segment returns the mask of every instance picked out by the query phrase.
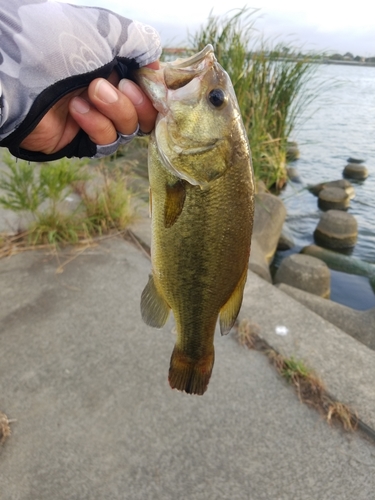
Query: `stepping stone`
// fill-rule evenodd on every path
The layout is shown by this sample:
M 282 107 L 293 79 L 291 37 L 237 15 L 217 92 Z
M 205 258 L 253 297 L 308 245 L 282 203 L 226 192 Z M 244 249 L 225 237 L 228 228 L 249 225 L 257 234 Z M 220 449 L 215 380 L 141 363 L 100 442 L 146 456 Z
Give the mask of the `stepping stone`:
M 326 187 L 319 192 L 318 199 L 318 205 L 320 209 L 325 210 L 329 210 L 333 209 L 338 210 L 345 210 L 349 207 L 350 203 L 350 197 L 348 193 L 344 189 L 337 187 Z
M 285 258 L 277 271 L 275 277 L 275 284 L 282 283 L 286 284 L 324 298 L 329 298 L 330 294 L 330 272 L 328 267 L 324 262 L 317 258 L 307 255 L 299 254 L 295 254 Z
M 354 216 L 343 211 L 339 210 L 330 210 L 321 215 L 321 218 L 314 232 L 314 237 L 317 243 L 327 248 L 334 249 L 345 249 L 354 247 L 356 243 L 358 234 L 358 225 Z
M 357 180 L 365 180 L 368 176 L 368 171 L 367 167 L 361 164 L 353 163 L 348 163 L 345 167 L 343 171 L 343 176 L 347 178 L 349 178 Z

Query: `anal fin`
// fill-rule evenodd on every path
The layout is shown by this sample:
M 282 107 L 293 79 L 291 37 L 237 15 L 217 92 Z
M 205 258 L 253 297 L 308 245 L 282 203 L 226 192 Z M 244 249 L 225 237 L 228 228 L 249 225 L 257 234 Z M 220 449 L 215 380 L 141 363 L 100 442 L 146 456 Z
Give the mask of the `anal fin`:
M 161 328 L 167 321 L 170 309 L 167 303 L 158 291 L 155 285 L 154 278 L 150 274 L 148 282 L 142 293 L 141 300 L 141 312 L 143 321 L 148 325 L 157 328 Z
M 247 277 L 247 265 L 234 291 L 229 299 L 225 305 L 221 308 L 220 312 L 219 319 L 221 334 L 224 335 L 228 334 L 234 324 L 240 310 L 242 302 L 243 296 L 243 292 Z

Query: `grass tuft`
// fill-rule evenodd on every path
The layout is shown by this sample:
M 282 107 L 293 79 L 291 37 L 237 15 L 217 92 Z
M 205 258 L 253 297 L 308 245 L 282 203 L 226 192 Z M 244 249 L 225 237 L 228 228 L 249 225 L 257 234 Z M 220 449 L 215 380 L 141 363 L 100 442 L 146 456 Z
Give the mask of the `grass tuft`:
M 94 190 L 91 194 L 84 188 L 81 194 L 87 217 L 87 222 L 92 232 L 100 234 L 106 233 L 113 229 L 121 231 L 125 228 L 132 222 L 134 215 L 131 205 L 132 193 L 128 190 L 126 180 L 118 169 L 110 174 L 106 168 L 102 166 L 97 170 L 103 180 L 102 184 Z
M 264 353 L 280 375 L 290 384 L 293 386 L 301 402 L 312 407 L 321 413 L 329 424 L 335 422 L 342 426 L 346 431 L 353 431 L 357 428 L 359 420 L 356 414 L 349 409 L 347 405 L 334 400 L 327 391 L 321 379 L 301 360 L 299 360 L 292 356 L 288 358 L 283 356 L 275 350 L 263 339 L 259 335 L 259 326 L 252 324 L 249 320 L 245 319 L 237 324 L 236 337 L 240 344 Z
M 11 430 L 10 425 L 11 421 L 9 421 L 7 416 L 3 413 L 0 410 L 0 444 L 3 444 L 6 440 L 11 434 Z
M 31 221 L 26 231 L 12 237 L 0 235 L 1 256 L 12 254 L 16 246 L 52 245 L 56 247 L 65 244 L 75 244 L 83 240 L 88 240 L 94 236 L 106 234 L 111 231 L 122 231 L 132 220 L 134 215 L 131 203 L 131 192 L 127 187 L 126 176 L 120 167 L 110 168 L 102 165 L 97 169 L 95 179 L 89 173 L 88 169 L 83 161 L 72 161 L 65 159 L 36 166 L 24 161 L 17 161 L 7 153 L 3 158 L 8 169 L 0 175 L 0 188 L 2 192 L 0 199 L 0 206 L 18 213 Z M 74 210 L 64 208 L 67 198 L 73 194 L 80 195 L 80 201 Z M 88 185 L 95 186 L 89 190 Z

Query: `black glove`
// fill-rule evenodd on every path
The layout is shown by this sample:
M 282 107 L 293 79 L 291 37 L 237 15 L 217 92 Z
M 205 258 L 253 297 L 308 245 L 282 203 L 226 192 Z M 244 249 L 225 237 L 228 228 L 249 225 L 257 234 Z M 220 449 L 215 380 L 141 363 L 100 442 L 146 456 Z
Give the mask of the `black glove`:
M 127 138 L 120 137 L 113 144 L 101 146 L 94 144 L 82 129 L 73 141 L 61 150 L 50 155 L 21 149 L 20 144 L 32 131 L 51 107 L 65 95 L 79 88 L 87 87 L 92 80 L 98 77 L 107 78 L 115 68 L 121 78 L 127 77 L 129 71 L 153 62 L 160 57 L 161 47 L 159 36 L 153 28 L 120 16 L 105 9 L 76 6 L 44 0 L 0 0 L 0 146 L 8 147 L 14 156 L 31 161 L 47 161 L 65 157 L 99 157 L 113 153 Z

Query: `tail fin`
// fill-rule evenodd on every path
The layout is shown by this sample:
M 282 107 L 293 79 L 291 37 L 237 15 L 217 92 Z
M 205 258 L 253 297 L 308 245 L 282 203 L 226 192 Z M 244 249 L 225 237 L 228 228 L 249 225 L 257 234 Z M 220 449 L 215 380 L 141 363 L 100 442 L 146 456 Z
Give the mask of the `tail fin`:
M 191 394 L 203 395 L 207 388 L 211 375 L 214 362 L 214 348 L 212 345 L 212 351 L 198 360 L 194 360 L 187 356 L 179 349 L 175 345 L 171 358 L 169 372 L 169 382 L 172 389 L 176 389 Z

